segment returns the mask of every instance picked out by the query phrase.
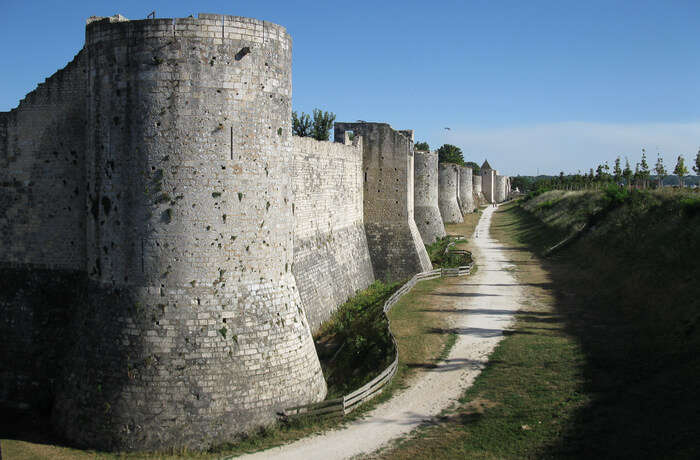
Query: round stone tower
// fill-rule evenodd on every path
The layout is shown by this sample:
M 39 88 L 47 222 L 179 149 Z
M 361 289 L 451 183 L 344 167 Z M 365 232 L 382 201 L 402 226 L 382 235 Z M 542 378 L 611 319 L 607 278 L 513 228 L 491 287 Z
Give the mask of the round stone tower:
M 458 194 L 458 170 L 459 166 L 451 163 L 439 163 L 438 186 L 438 200 L 440 213 L 445 223 L 456 223 L 463 222 L 462 214 L 457 200 Z
M 424 243 L 429 244 L 446 235 L 443 221 L 440 213 L 438 201 L 438 156 L 436 152 L 421 151 L 415 150 L 414 155 L 414 219 Z
M 475 207 L 473 195 L 473 184 L 472 177 L 473 179 L 472 169 L 464 166 L 458 166 L 459 176 L 459 188 L 458 193 L 461 210 L 463 214 L 474 212 Z
M 136 450 L 176 447 L 205 448 L 272 421 L 281 408 L 322 400 L 327 391 L 291 268 L 293 257 L 293 203 L 289 170 L 291 162 L 291 39 L 283 27 L 254 19 L 203 14 L 196 18 L 128 21 L 119 16 L 89 22 L 86 32 L 88 95 L 87 189 L 88 193 L 87 264 L 89 287 L 70 356 L 71 368 L 59 384 L 54 413 L 56 427 L 72 442 L 104 449 Z
M 507 188 L 508 176 L 496 175 L 495 188 L 495 202 L 503 202 L 507 197 Z
M 482 189 L 482 177 L 478 174 L 474 175 L 474 173 L 472 177 L 473 185 L 473 192 L 475 201 L 477 204 L 485 202 L 484 201 Z

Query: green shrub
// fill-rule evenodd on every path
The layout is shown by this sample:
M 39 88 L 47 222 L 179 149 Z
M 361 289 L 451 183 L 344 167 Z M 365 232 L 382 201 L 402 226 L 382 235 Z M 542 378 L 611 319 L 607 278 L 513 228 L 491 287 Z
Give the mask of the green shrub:
M 340 306 L 328 322 L 324 323 L 315 338 L 317 350 L 328 386 L 330 397 L 338 397 L 359 387 L 370 380 L 389 365 L 395 356 L 395 348 L 390 336 L 388 321 L 383 312 L 384 303 L 403 283 L 399 282 L 391 283 L 376 281 L 374 283 Z
M 605 201 L 608 206 L 614 206 L 619 205 L 625 202 L 630 196 L 630 191 L 626 188 L 622 188 L 616 185 L 610 185 L 604 190 L 604 194 L 603 196 Z
M 684 197 L 679 200 L 680 205 L 682 210 L 686 215 L 690 216 L 694 216 L 700 213 L 700 197 L 693 197 L 687 196 L 689 197 Z
M 453 268 L 466 265 L 472 261 L 471 256 L 465 256 L 461 254 L 454 254 L 446 253 L 446 249 L 451 241 L 449 237 L 444 237 L 437 240 L 433 243 L 425 246 L 431 261 L 433 268 Z M 460 242 L 464 240 L 458 240 L 455 242 Z

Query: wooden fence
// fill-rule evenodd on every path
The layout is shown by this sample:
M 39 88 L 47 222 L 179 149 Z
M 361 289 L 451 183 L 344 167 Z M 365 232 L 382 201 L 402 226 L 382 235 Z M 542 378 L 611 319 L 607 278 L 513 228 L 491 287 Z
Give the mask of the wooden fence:
M 391 381 L 397 370 L 399 361 L 398 350 L 395 338 L 389 326 L 389 331 L 395 350 L 395 357 L 392 363 L 376 377 L 358 389 L 342 397 L 315 403 L 287 408 L 277 415 L 283 418 L 288 418 L 300 416 L 344 416 L 359 406 L 381 393 L 384 387 Z M 443 277 L 452 277 L 468 275 L 471 271 L 473 263 L 455 268 L 441 268 L 416 274 L 406 283 L 389 297 L 383 306 L 383 310 L 388 320 L 388 313 L 393 306 L 420 281 L 428 280 Z

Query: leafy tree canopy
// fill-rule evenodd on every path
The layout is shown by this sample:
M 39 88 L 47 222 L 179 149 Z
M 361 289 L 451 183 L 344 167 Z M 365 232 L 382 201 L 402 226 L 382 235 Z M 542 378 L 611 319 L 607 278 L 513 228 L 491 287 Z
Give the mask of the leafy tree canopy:
M 460 165 L 464 165 L 464 162 L 462 150 L 458 147 L 450 144 L 444 144 L 437 150 L 438 154 L 438 161 L 441 163 L 452 163 Z
M 464 163 L 465 166 L 472 168 L 474 176 L 475 175 L 479 175 L 480 173 L 480 166 L 476 163 L 472 161 L 469 161 Z
M 302 112 L 300 117 L 295 110 L 292 113 L 292 125 L 293 135 L 301 137 L 307 137 L 311 136 L 312 131 L 311 130 L 312 123 L 309 115 Z
M 312 136 L 317 140 L 329 140 L 330 136 L 330 132 L 333 126 L 336 116 L 334 113 L 318 110 L 320 109 L 313 109 L 313 115 Z
M 315 109 L 313 111 L 313 121 L 308 114 L 303 112 L 299 116 L 296 111 L 292 112 L 292 126 L 293 134 L 300 137 L 311 137 L 321 141 L 330 139 L 330 132 L 336 117 L 334 113 Z
M 684 187 L 684 176 L 688 174 L 688 168 L 686 167 L 684 157 L 679 154 L 676 165 L 673 172 L 678 176 L 679 180 L 680 187 Z
M 425 151 L 430 151 L 430 148 L 428 143 L 426 142 L 418 142 L 414 145 L 414 149 L 416 150 Z

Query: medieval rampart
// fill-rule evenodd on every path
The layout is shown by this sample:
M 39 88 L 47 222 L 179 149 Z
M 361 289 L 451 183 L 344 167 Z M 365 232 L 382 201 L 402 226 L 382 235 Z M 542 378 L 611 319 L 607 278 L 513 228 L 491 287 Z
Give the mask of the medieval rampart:
M 458 194 L 460 207 L 462 214 L 465 214 L 473 212 L 475 208 L 473 193 L 473 176 L 471 168 L 463 166 L 458 166 L 459 182 L 459 187 Z
M 107 449 L 205 448 L 272 421 L 278 410 L 323 399 L 326 389 L 310 332 L 349 296 L 378 278 L 400 280 L 432 267 L 414 218 L 430 208 L 431 239 L 443 235 L 436 156 L 414 156 L 412 131 L 395 131 L 386 123 L 337 123 L 334 143 L 291 137 L 291 39 L 282 26 L 247 18 L 202 14 L 195 18 L 129 21 L 122 17 L 90 18 L 84 48 L 75 59 L 25 98 L 15 110 L 0 115 L 0 306 L 5 313 L 0 323 L 0 404 L 50 408 L 56 429 L 73 443 Z M 458 178 L 455 174 L 451 194 L 456 207 Z M 346 140 L 350 130 L 356 135 L 354 144 Z
M 445 236 L 446 234 L 438 203 L 438 156 L 436 152 L 421 151 L 415 150 L 414 155 L 414 218 L 416 225 L 425 244 L 430 244 Z
M 444 223 L 458 223 L 463 221 L 462 213 L 458 203 L 458 184 L 459 166 L 451 163 L 439 163 L 439 207 Z
M 375 278 L 395 280 L 404 279 L 422 271 L 430 270 L 432 266 L 421 237 L 414 220 L 414 187 L 413 141 L 408 132 L 401 132 L 394 130 L 387 123 L 359 123 L 336 123 L 334 137 L 337 142 L 343 140 L 346 132 L 350 131 L 363 137 L 363 189 L 364 201 L 363 205 L 365 229 Z
M 85 105 L 85 87 L 86 81 L 85 52 L 81 51 L 64 69 L 58 71 L 25 97 L 15 109 L 0 116 L 0 235 L 0 252 L 3 262 L 38 265 L 46 267 L 75 270 L 84 268 L 85 194 L 84 156 L 85 148 L 84 131 L 86 122 Z
M 507 184 L 508 180 L 507 176 L 497 175 L 495 183 L 495 201 L 500 202 L 504 201 L 507 196 Z
M 489 168 L 484 170 L 482 166 L 481 176 L 482 180 L 482 192 L 487 203 L 491 203 L 495 202 L 495 181 L 496 171 Z
M 48 92 L 39 87 L 20 107 L 6 116 L 3 159 L 9 166 L 2 186 L 15 190 L 2 205 L 5 220 L 27 201 L 26 224 L 10 222 L 11 234 L 27 234 L 26 240 L 14 241 L 3 234 L 3 260 L 17 276 L 32 284 L 37 261 L 85 272 L 88 285 L 69 304 L 73 323 L 63 327 L 73 333 L 61 360 L 66 371 L 55 377 L 53 412 L 56 427 L 74 443 L 112 449 L 147 449 L 178 446 L 205 447 L 274 419 L 276 411 L 290 405 L 320 400 L 326 395 L 324 382 L 292 271 L 293 249 L 291 98 L 291 40 L 283 27 L 252 19 L 204 14 L 196 18 L 126 21 L 116 18 L 92 21 L 87 27 L 86 45 L 76 61 L 49 81 L 67 80 Z M 14 321 L 2 325 L 11 328 L 37 317 L 27 296 L 2 299 L 15 309 Z M 49 220 L 49 196 L 57 219 L 70 220 L 66 225 L 55 225 Z
M 83 284 L 85 260 L 85 172 L 84 168 L 86 116 L 85 112 L 86 60 L 85 52 L 81 51 L 65 68 L 57 72 L 25 97 L 14 110 L 0 114 L 0 309 L 3 313 L 0 322 L 0 400 L 17 407 L 25 407 L 30 400 L 39 408 L 50 409 L 54 389 L 47 383 L 56 380 L 62 366 L 61 358 L 74 334 L 65 328 L 71 318 Z
M 480 174 L 473 174 L 472 178 L 473 184 L 473 192 L 475 203 L 476 205 L 483 204 L 485 201 L 482 190 L 482 179 Z
M 293 271 L 298 289 L 311 327 L 315 329 L 341 304 L 358 290 L 367 287 L 374 279 L 363 221 L 363 204 L 362 137 L 356 136 L 354 143 L 319 142 L 311 138 L 294 137 L 292 144 L 294 159 L 292 169 L 294 216 L 294 254 Z

